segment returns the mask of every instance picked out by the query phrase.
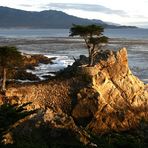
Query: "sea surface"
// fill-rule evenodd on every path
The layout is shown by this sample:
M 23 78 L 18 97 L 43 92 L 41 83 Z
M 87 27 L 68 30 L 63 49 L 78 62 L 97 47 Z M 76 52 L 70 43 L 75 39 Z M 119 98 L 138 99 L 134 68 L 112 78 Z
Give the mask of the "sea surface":
M 34 71 L 28 70 L 28 72 L 32 72 L 42 79 L 44 79 L 43 76 L 52 74 L 51 72 L 57 71 L 66 67 L 74 62 L 74 58 L 78 58 L 81 54 L 88 55 L 84 42 L 81 38 L 75 38 L 69 37 L 69 29 L 0 29 L 0 46 L 7 45 L 17 46 L 21 52 L 35 54 L 42 54 L 48 57 L 57 57 L 52 65 L 48 64 L 40 64 Z M 148 29 L 105 29 L 104 34 L 110 38 L 108 44 L 103 48 L 106 49 L 117 50 L 123 47 L 126 47 L 128 52 L 128 57 L 129 65 L 133 73 L 146 83 L 148 83 Z
M 15 29 L 14 28 L 6 29 L 0 28 L 0 38 L 6 37 L 13 38 L 33 38 L 56 37 L 68 37 L 70 31 L 67 29 L 19 29 L 21 28 Z M 105 35 L 111 38 L 117 38 L 134 39 L 138 39 L 143 40 L 147 39 L 148 41 L 148 29 L 143 29 L 138 28 L 138 29 L 133 28 L 129 28 L 125 29 L 105 29 L 104 32 Z

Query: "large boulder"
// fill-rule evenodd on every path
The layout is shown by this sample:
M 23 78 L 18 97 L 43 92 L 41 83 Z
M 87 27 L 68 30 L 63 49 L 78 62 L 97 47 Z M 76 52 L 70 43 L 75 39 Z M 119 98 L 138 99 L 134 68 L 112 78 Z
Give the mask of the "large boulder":
M 117 131 L 126 130 L 132 127 L 134 127 L 139 123 L 142 118 L 148 119 L 148 90 L 146 85 L 135 76 L 133 75 L 128 66 L 127 54 L 127 50 L 124 48 L 117 52 L 109 51 L 103 51 L 98 54 L 96 60 L 95 58 L 95 63 L 94 67 L 98 69 L 98 73 L 94 76 L 90 75 L 92 82 L 89 78 L 89 85 L 78 92 L 77 95 L 77 103 L 73 109 L 72 114 L 76 121 L 79 121 L 83 119 L 90 118 L 90 122 L 86 125 L 88 129 L 96 133 L 109 131 L 113 130 Z M 86 75 L 83 71 L 82 75 Z M 91 81 L 92 85 L 90 85 Z M 79 73 L 80 75 L 80 70 Z

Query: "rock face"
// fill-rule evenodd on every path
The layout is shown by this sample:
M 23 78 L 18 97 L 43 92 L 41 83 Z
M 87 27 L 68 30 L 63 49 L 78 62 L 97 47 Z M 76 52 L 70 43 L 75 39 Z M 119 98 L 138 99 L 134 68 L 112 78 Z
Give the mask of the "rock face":
M 100 52 L 97 57 L 95 61 L 95 67 L 94 65 L 95 70 L 98 69 L 98 73 L 94 76 L 88 76 L 93 80 L 89 82 L 93 85 L 84 88 L 78 92 L 77 97 L 77 103 L 72 112 L 74 118 L 78 121 L 83 118 L 91 118 L 91 121 L 87 124 L 87 128 L 92 131 L 96 133 L 108 131 L 112 130 L 119 131 L 128 129 L 137 125 L 139 120 L 142 117 L 146 119 L 148 114 L 148 91 L 146 86 L 138 78 L 133 75 L 128 66 L 127 53 L 126 49 L 124 48 L 119 51 L 115 53 L 111 51 Z
M 58 106 L 58 107 L 64 109 L 62 110 L 67 110 L 66 107 L 69 106 L 70 106 L 71 100 L 70 101 L 70 96 L 68 96 L 69 90 L 69 85 L 73 83 L 74 82 L 68 81 L 64 81 L 56 80 L 58 81 L 53 80 L 53 81 L 45 83 L 37 83 L 25 85 L 24 86 L 20 85 L 13 87 L 8 88 L 7 92 L 6 93 L 7 97 L 11 98 L 10 99 L 10 101 L 17 100 L 18 100 L 19 105 L 20 104 L 28 102 L 32 102 L 32 104 L 30 107 L 30 108 L 35 109 L 44 109 L 53 105 Z
M 22 58 L 22 63 L 20 67 L 16 69 L 8 69 L 7 76 L 8 79 L 21 80 L 39 81 L 40 81 L 40 78 L 38 77 L 34 74 L 26 71 L 28 69 L 34 70 L 36 66 L 37 66 L 41 63 L 42 64 L 53 64 L 52 60 L 53 60 L 57 59 L 53 57 L 54 58 L 49 58 L 43 55 L 37 54 L 32 54 L 34 55 L 28 54 L 23 53 Z M 2 76 L 1 77 L 2 71 L 2 70 L 0 67 L 0 79 Z
M 23 54 L 23 64 L 25 68 L 33 69 L 35 65 L 36 66 L 40 63 L 47 64 L 51 63 L 49 64 L 53 64 L 52 60 L 56 59 L 54 58 L 50 58 L 46 57 L 43 55 L 37 54 L 35 55 Z
M 48 110 L 53 104 L 61 110 L 64 114 L 60 113 L 64 116 L 71 119 L 68 123 L 70 128 L 73 127 L 78 130 L 77 126 L 81 125 L 85 128 L 94 133 L 101 133 L 108 132 L 113 130 L 118 131 L 126 130 L 133 127 L 137 126 L 141 119 L 148 119 L 148 86 L 146 85 L 133 75 L 128 66 L 127 53 L 126 49 L 124 48 L 117 52 L 109 51 L 100 51 L 95 60 L 94 66 L 90 69 L 95 72 L 88 72 L 89 67 L 87 67 L 87 71 L 85 71 L 85 65 L 82 69 L 79 67 L 77 72 L 77 76 L 69 78 L 68 79 L 64 78 L 61 80 L 52 80 L 48 82 L 44 83 L 13 87 L 9 87 L 6 93 L 7 97 L 13 99 L 15 95 L 16 99 L 20 103 L 30 102 L 28 101 L 34 102 L 30 108 L 41 108 L 45 110 L 44 121 L 53 123 L 52 120 L 54 119 L 53 115 L 57 115 L 56 111 L 52 114 L 48 115 L 47 109 L 49 112 L 53 112 L 52 110 Z M 61 120 L 62 127 L 63 129 L 64 124 L 66 129 L 66 118 L 62 124 L 63 117 L 61 119 L 59 115 L 58 120 Z M 79 60 L 80 63 L 87 64 L 87 60 L 83 61 L 85 58 L 83 56 L 82 61 Z M 54 122 L 55 127 L 61 126 Z M 74 66 L 76 65 L 74 62 Z

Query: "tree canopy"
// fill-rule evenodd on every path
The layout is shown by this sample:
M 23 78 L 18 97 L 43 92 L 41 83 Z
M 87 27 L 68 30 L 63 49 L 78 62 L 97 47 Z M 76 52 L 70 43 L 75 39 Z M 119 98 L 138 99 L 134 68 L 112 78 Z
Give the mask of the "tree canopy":
M 71 33 L 70 36 L 76 36 L 77 35 L 83 37 L 87 37 L 85 36 L 93 37 L 91 36 L 96 35 L 99 36 L 103 34 L 101 33 L 105 30 L 104 29 L 102 26 L 92 25 L 84 26 L 80 25 L 76 25 L 74 24 L 72 28 L 71 26 L 70 33 Z
M 93 61 L 95 56 L 98 51 L 102 46 L 102 43 L 106 43 L 108 42 L 108 38 L 105 36 L 103 36 L 104 28 L 102 26 L 92 25 L 83 26 L 81 25 L 73 25 L 70 30 L 70 36 L 79 36 L 83 38 L 84 39 L 88 49 L 89 55 L 89 65 L 91 66 L 93 65 Z
M 22 58 L 21 54 L 17 49 L 16 47 L 2 46 L 0 48 L 0 65 L 1 67 L 10 68 L 14 68 L 16 66 L 20 65 L 21 63 Z
M 12 69 L 16 67 L 17 67 L 17 66 L 22 64 L 22 56 L 20 52 L 18 51 L 16 47 L 2 46 L 0 48 L 0 68 L 2 71 L 3 76 L 2 89 L 1 88 L 2 92 L 5 92 L 6 88 L 6 79 L 7 69 L 10 68 L 8 69 Z

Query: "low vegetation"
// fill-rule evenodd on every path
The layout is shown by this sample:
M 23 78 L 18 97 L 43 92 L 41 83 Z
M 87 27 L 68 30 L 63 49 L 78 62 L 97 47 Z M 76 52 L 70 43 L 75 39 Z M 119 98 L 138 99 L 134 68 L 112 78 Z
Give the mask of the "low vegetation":
M 12 105 L 9 103 L 4 103 L 4 104 L 0 106 L 0 146 L 4 146 L 5 142 L 6 142 L 5 139 L 5 135 L 11 131 L 12 129 L 16 127 L 19 121 L 32 114 L 36 112 L 37 110 L 28 111 L 26 110 L 26 106 L 30 104 L 31 103 L 27 103 L 20 105 L 16 104 Z

